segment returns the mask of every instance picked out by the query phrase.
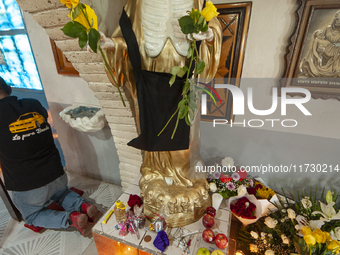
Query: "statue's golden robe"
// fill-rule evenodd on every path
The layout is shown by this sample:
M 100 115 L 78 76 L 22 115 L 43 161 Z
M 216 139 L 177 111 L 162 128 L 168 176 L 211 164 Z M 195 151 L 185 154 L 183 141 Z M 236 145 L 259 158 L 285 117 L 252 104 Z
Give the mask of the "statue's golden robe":
M 210 197 L 208 195 L 208 186 L 205 179 L 194 179 L 190 178 L 190 163 L 194 163 L 200 160 L 199 151 L 200 143 L 199 132 L 199 111 L 198 109 L 194 123 L 191 128 L 190 139 L 190 149 L 174 151 L 157 151 L 153 152 L 145 151 L 144 157 L 144 161 L 141 167 L 141 171 L 142 177 L 140 181 L 141 194 L 144 198 L 146 213 L 151 214 L 164 206 L 169 208 L 168 213 L 172 214 L 175 219 L 169 221 L 171 226 L 187 224 L 198 219 L 207 206 L 211 203 Z M 125 10 L 131 22 L 133 30 L 137 39 L 142 63 L 142 69 L 150 71 L 163 72 L 169 73 L 173 66 L 181 66 L 188 65 L 188 59 L 184 56 L 178 54 L 169 38 L 167 40 L 160 54 L 156 57 L 149 57 L 144 49 L 145 43 L 143 33 L 141 8 L 142 0 L 129 0 L 125 6 Z M 115 45 L 115 50 L 106 52 L 108 61 L 117 78 L 118 86 L 126 86 L 132 96 L 133 104 L 132 108 L 135 112 L 137 129 L 140 133 L 139 124 L 139 113 L 133 69 L 130 62 L 126 43 L 122 35 L 120 28 L 118 28 L 111 37 Z M 217 18 L 213 18 L 209 23 L 209 27 L 214 31 L 214 38 L 212 42 L 202 41 L 199 50 L 200 58 L 205 62 L 206 67 L 200 77 L 209 79 L 213 78 L 218 68 L 220 55 L 222 38 L 221 27 Z M 203 0 L 194 0 L 194 8 L 198 9 L 202 8 Z M 167 185 L 164 179 L 166 177 L 173 180 L 173 185 Z M 182 215 L 188 213 L 193 215 L 186 215 Z

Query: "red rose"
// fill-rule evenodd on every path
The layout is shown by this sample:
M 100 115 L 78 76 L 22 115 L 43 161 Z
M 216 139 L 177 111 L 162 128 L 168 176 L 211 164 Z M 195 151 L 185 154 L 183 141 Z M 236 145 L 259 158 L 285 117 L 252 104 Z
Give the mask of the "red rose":
M 222 173 L 220 177 L 221 182 L 226 183 L 227 183 L 233 180 L 229 175 L 225 175 Z
M 240 177 L 240 181 L 242 181 L 242 180 L 247 178 L 247 173 L 245 169 L 243 168 L 241 168 L 237 170 L 237 174 L 238 173 Z
M 143 202 L 140 196 L 136 195 L 134 195 L 130 194 L 128 202 L 129 207 L 130 205 L 130 210 L 133 211 L 133 207 L 136 205 L 138 205 L 139 208 L 143 203 Z
M 230 205 L 231 211 L 237 215 L 243 218 L 249 219 L 253 219 L 257 218 L 255 216 L 254 217 L 256 208 L 255 204 L 251 203 L 247 197 L 243 197 L 239 199 L 238 199 L 236 203 Z
M 247 190 L 248 194 L 251 195 L 255 195 L 256 193 L 256 189 L 252 187 L 248 187 Z

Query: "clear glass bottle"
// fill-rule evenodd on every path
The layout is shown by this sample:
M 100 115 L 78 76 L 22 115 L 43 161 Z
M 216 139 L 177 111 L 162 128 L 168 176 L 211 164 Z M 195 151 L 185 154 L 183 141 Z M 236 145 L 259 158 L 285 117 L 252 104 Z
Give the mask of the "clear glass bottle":
M 124 205 L 120 200 L 117 200 L 114 208 L 114 212 L 116 219 L 117 222 L 124 221 L 125 223 L 126 219 L 126 213 L 125 209 L 127 206 L 128 205 Z

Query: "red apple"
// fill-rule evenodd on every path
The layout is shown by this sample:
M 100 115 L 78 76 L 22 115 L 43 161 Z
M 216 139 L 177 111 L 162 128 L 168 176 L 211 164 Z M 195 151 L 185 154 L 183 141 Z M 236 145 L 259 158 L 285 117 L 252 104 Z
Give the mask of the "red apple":
M 215 217 L 216 213 L 216 209 L 213 207 L 207 207 L 206 212 L 208 214 L 214 217 Z
M 214 239 L 215 239 L 215 235 L 213 231 L 210 229 L 205 229 L 202 234 L 202 237 L 204 241 L 209 243 L 213 243 Z
M 225 234 L 220 233 L 215 236 L 215 242 L 216 246 L 220 249 L 225 249 L 227 247 L 228 243 L 228 239 Z
M 207 214 L 203 216 L 202 221 L 203 224 L 205 228 L 212 228 L 214 224 L 214 217 L 208 214 Z

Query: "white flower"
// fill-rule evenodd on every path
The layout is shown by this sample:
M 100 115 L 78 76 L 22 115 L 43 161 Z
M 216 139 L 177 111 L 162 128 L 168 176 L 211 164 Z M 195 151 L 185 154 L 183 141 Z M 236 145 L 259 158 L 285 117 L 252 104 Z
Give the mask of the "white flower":
M 332 240 L 336 240 L 337 239 L 333 230 L 332 229 L 329 233 Z
M 226 158 L 222 159 L 221 163 L 223 167 L 224 166 L 229 168 L 233 166 L 234 166 L 234 160 L 230 157 L 224 157 Z
M 290 219 L 295 219 L 296 218 L 296 214 L 294 210 L 289 208 L 288 210 L 287 208 L 288 216 Z
M 289 245 L 289 241 L 288 237 L 284 234 L 281 234 L 282 242 L 285 244 Z
M 250 232 L 251 236 L 255 239 L 258 239 L 259 236 L 257 232 L 252 231 Z
M 250 252 L 257 253 L 258 252 L 258 248 L 257 245 L 253 244 L 250 244 Z
M 286 213 L 286 209 L 282 209 L 281 211 L 282 213 Z
M 267 240 L 263 240 L 263 243 L 266 244 L 267 244 Z
M 312 231 L 316 229 L 321 229 L 321 228 L 324 224 L 325 223 L 321 220 L 310 220 L 312 221 L 307 220 L 304 216 L 298 215 L 296 218 L 296 220 L 298 224 L 296 226 L 295 224 L 295 229 L 299 232 L 296 234 L 303 237 L 302 228 L 308 226 L 306 227 L 310 227 Z
M 261 232 L 261 237 L 265 237 L 266 233 L 265 232 Z
M 266 250 L 265 255 L 275 255 L 274 251 L 272 250 Z
M 318 211 L 316 211 L 312 212 L 313 215 L 318 214 L 322 214 L 320 215 L 324 216 L 319 218 L 321 219 L 319 220 L 328 222 L 332 220 L 340 219 L 340 209 L 337 214 L 336 212 L 333 206 L 334 206 L 335 202 L 332 202 L 327 205 L 326 205 L 320 201 L 319 200 L 322 212 Z
M 214 182 L 210 182 L 212 183 L 209 183 L 209 187 L 211 192 L 216 192 L 217 191 L 217 187 L 215 183 Z
M 305 196 L 307 197 L 301 199 L 301 202 L 304 208 L 307 209 L 311 208 L 312 207 L 312 203 L 309 198 L 310 197 Z
M 278 221 L 270 217 L 266 217 L 265 220 L 264 224 L 265 223 L 269 228 L 275 228 L 275 227 L 278 223 Z
M 268 237 L 271 238 L 272 238 L 272 234 L 268 234 Z
M 334 230 L 336 239 L 339 240 L 340 240 L 340 227 L 336 227 Z
M 240 185 L 237 189 L 238 196 L 243 196 L 247 193 L 247 189 L 245 185 Z

